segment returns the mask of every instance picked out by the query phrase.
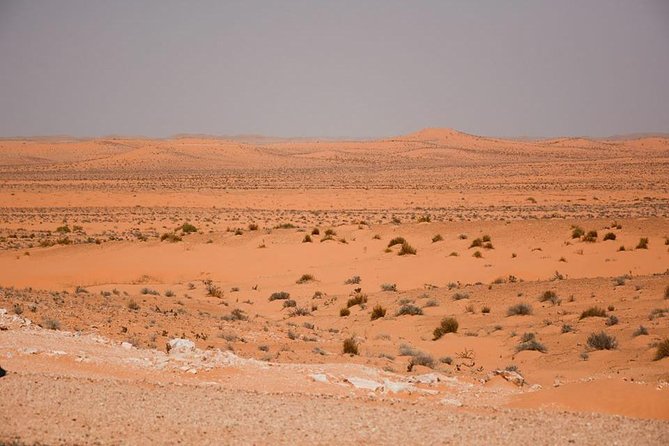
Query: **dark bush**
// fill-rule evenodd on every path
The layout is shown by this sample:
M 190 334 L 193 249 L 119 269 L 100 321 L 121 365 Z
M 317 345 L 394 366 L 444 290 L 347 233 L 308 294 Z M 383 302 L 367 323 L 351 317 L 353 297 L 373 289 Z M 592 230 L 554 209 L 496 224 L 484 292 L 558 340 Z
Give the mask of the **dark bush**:
M 269 301 L 280 300 L 284 300 L 289 299 L 290 295 L 288 292 L 282 291 L 280 292 L 275 292 L 270 295 L 269 300 Z
M 532 307 L 529 305 L 524 303 L 520 303 L 512 306 L 508 308 L 507 313 L 508 316 L 521 315 L 531 315 L 532 313 Z
M 436 340 L 440 338 L 447 333 L 456 333 L 458 329 L 459 325 L 458 321 L 453 317 L 446 317 L 441 320 L 440 326 L 435 329 L 433 333 L 433 339 Z
M 590 317 L 606 317 L 606 311 L 602 308 L 598 307 L 594 306 L 596 307 L 591 307 L 585 310 L 581 313 L 580 319 L 582 319 Z
M 376 305 L 373 309 L 371 315 L 371 321 L 381 318 L 385 317 L 386 313 L 386 309 L 384 308 L 380 305 Z
M 587 342 L 589 347 L 595 350 L 611 350 L 617 348 L 617 342 L 615 338 L 602 331 L 598 333 L 593 333 L 588 337 Z

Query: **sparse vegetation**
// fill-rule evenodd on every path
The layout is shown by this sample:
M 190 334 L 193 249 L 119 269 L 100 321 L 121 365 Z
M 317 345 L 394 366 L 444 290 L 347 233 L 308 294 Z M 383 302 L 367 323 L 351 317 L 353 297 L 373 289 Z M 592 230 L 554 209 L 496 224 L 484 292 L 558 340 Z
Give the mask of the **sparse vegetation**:
M 129 300 L 127 304 L 127 308 L 130 310 L 135 311 L 139 310 L 140 308 L 139 304 L 133 300 Z
M 521 341 L 516 347 L 516 352 L 525 351 L 538 351 L 542 353 L 546 353 L 546 347 L 542 344 L 536 340 L 536 337 L 534 333 L 526 333 L 521 337 Z
M 400 245 L 406 243 L 406 240 L 402 237 L 396 237 L 392 239 L 391 239 L 388 244 L 387 247 L 389 248 L 396 245 Z
M 580 227 L 576 226 L 572 228 L 572 239 L 574 239 L 581 238 L 585 233 L 583 229 Z
M 376 305 L 372 310 L 371 316 L 371 320 L 373 321 L 377 319 L 385 317 L 386 313 L 386 309 L 384 308 L 380 305 Z
M 612 240 L 616 240 L 616 234 L 611 232 L 609 232 L 604 236 L 603 240 L 605 241 Z
M 275 292 L 270 295 L 269 300 L 269 301 L 280 300 L 284 300 L 289 299 L 290 295 L 289 293 L 284 291 L 279 291 L 281 292 Z
M 401 246 L 400 250 L 397 254 L 401 256 L 406 255 L 416 255 L 417 251 L 414 247 L 411 246 L 408 242 L 404 242 Z
M 244 311 L 240 309 L 233 309 L 230 314 L 222 316 L 222 319 L 226 321 L 244 321 L 248 320 L 248 317 Z
M 348 337 L 350 338 L 346 338 L 343 342 L 343 354 L 357 355 L 359 354 L 358 345 L 358 344 L 354 337 Z
M 52 330 L 60 330 L 61 326 L 60 322 L 59 321 L 55 319 L 48 318 L 43 321 L 43 322 L 42 326 L 47 329 Z
M 343 308 L 341 309 L 340 310 L 340 317 L 345 317 L 350 315 L 350 311 L 349 308 Z
M 611 350 L 617 348 L 617 341 L 614 337 L 607 334 L 603 331 L 597 333 L 593 333 L 589 336 L 587 340 L 587 344 L 591 349 L 596 350 Z
M 422 309 L 412 304 L 403 304 L 398 310 L 396 314 L 397 316 L 406 315 L 422 315 L 423 313 Z
M 345 284 L 349 285 L 356 284 L 360 284 L 361 282 L 361 277 L 356 275 L 350 278 L 345 281 Z
M 295 282 L 298 284 L 302 284 L 310 282 L 315 280 L 315 277 L 311 274 L 304 274 Z
M 442 236 L 440 234 L 436 234 L 436 235 L 432 237 L 432 242 L 434 243 L 439 242 L 444 240 Z
M 197 232 L 197 228 L 193 225 L 187 222 L 177 228 L 177 230 L 181 230 L 184 234 L 187 234 Z
M 396 284 L 385 283 L 381 285 L 381 289 L 382 291 L 391 292 L 395 292 L 397 291 L 397 287 Z
M 558 304 L 561 301 L 555 292 L 551 290 L 547 290 L 540 296 L 539 301 L 543 303 L 544 302 L 549 302 L 554 305 Z
M 640 238 L 640 240 L 636 247 L 636 249 L 648 249 L 649 238 Z
M 167 241 L 173 243 L 179 242 L 182 241 L 182 238 L 176 234 L 172 232 L 168 232 L 170 233 L 163 233 L 160 239 L 162 241 Z
M 367 295 L 362 293 L 356 293 L 353 297 L 349 298 L 347 302 L 347 308 L 353 307 L 353 306 L 357 305 L 361 305 L 367 303 Z
M 665 338 L 665 339 L 659 342 L 657 346 L 656 353 L 654 359 L 656 361 L 660 360 L 664 358 L 669 357 L 669 338 Z
M 441 320 L 440 325 L 433 332 L 433 339 L 436 340 L 440 339 L 444 334 L 449 333 L 456 333 L 458 329 L 459 325 L 458 321 L 453 317 L 446 317 Z
M 647 329 L 647 328 L 642 325 L 641 325 L 633 332 L 632 336 L 635 337 L 641 336 L 644 335 L 648 335 L 649 333 Z
M 583 311 L 580 316 L 580 319 L 583 319 L 591 317 L 606 317 L 606 311 L 602 308 L 594 306 Z
M 208 279 L 204 281 L 206 291 L 208 296 L 219 298 L 223 297 L 223 292 L 218 286 L 214 285 L 212 280 Z
M 617 317 L 614 315 L 609 315 L 605 323 L 607 325 L 605 326 L 610 326 L 617 325 L 619 321 Z
M 469 294 L 464 292 L 457 292 L 453 294 L 452 299 L 457 301 L 458 300 L 468 299 L 469 298 Z
M 519 303 L 508 308 L 507 311 L 507 316 L 522 315 L 531 315 L 532 313 L 532 307 L 528 304 L 523 303 Z
M 589 242 L 592 243 L 596 242 L 597 238 L 598 238 L 598 234 L 596 230 L 590 230 L 592 231 L 588 231 L 588 233 L 581 239 L 585 242 Z

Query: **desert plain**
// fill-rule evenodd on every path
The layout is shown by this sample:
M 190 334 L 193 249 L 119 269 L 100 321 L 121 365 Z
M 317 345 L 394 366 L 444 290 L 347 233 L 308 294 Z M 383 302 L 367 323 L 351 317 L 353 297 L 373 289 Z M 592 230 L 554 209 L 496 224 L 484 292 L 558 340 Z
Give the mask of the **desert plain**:
M 446 129 L 426 129 L 409 135 L 367 140 L 288 139 L 253 136 L 218 138 L 190 134 L 167 139 L 116 137 L 85 139 L 62 137 L 0 140 L 0 368 L 0 444 L 427 444 L 667 444 L 669 426 L 669 139 L 663 137 L 518 139 L 485 138 Z

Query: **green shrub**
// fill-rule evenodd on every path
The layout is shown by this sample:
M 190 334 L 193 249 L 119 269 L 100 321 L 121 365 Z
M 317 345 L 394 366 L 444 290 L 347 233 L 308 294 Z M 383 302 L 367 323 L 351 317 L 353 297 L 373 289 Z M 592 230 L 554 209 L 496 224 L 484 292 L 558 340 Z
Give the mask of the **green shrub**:
M 583 229 L 581 227 L 575 226 L 572 230 L 572 239 L 574 239 L 581 238 L 585 233 Z
M 610 232 L 606 234 L 605 235 L 603 239 L 604 241 L 611 240 L 616 240 L 616 234 L 611 232 Z

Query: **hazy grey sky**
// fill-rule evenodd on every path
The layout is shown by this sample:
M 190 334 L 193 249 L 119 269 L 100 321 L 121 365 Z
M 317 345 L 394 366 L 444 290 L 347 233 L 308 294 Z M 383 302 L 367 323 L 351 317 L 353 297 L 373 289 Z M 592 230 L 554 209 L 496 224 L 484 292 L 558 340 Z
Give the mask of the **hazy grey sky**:
M 0 0 L 0 136 L 66 134 L 81 136 L 120 134 L 166 136 L 182 132 L 220 134 L 260 134 L 282 136 L 371 136 L 396 135 L 426 127 L 449 127 L 476 134 L 505 136 L 602 135 L 636 132 L 669 132 L 669 0 L 385 1 L 140 1 L 14 1 Z

